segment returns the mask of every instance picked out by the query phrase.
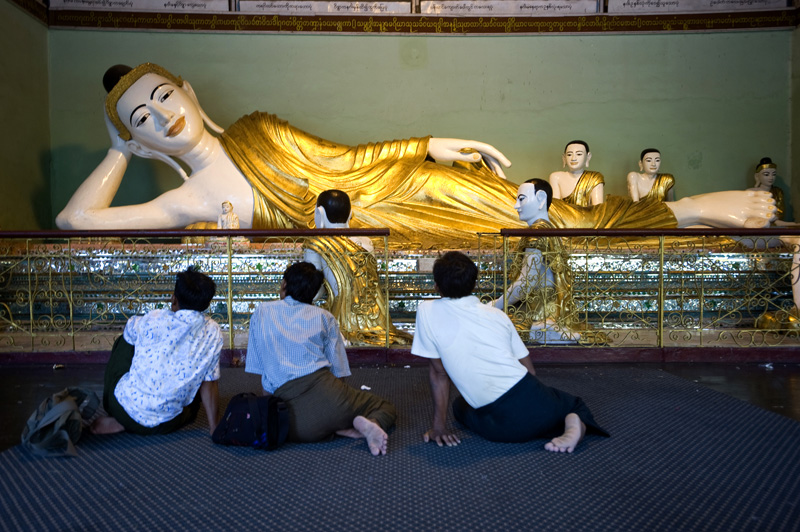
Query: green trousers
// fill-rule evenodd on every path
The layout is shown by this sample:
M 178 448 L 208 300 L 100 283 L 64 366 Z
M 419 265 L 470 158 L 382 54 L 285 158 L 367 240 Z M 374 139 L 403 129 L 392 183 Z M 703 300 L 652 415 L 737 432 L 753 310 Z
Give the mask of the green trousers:
M 313 442 L 332 437 L 336 431 L 353 428 L 353 419 L 358 416 L 362 416 L 375 422 L 385 431 L 392 427 L 396 418 L 396 409 L 391 403 L 373 394 L 352 388 L 333 375 L 328 368 L 323 368 L 311 374 L 289 381 L 277 389 L 274 395 L 281 398 L 288 406 L 290 419 L 289 440 L 296 442 Z

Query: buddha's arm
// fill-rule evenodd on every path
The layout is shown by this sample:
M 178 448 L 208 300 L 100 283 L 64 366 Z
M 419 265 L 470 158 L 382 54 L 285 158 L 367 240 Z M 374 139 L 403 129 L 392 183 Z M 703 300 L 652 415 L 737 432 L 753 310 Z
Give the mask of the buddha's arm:
M 331 297 L 335 297 L 338 296 L 338 284 L 334 275 L 330 268 L 329 268 L 320 254 L 313 250 L 305 248 L 303 260 L 314 265 L 316 269 L 322 272 L 332 291 Z M 325 289 L 323 285 L 315 296 L 314 300 L 321 298 L 324 294 Z
M 216 208 L 212 206 L 193 190 L 185 185 L 177 189 L 169 191 L 148 202 L 136 205 L 113 207 L 98 205 L 77 208 L 73 201 L 75 196 L 57 219 L 58 227 L 62 229 L 87 230 L 152 229 L 178 229 L 199 221 L 214 219 Z
M 95 229 L 92 222 L 92 213 L 100 209 L 108 209 L 118 189 L 131 157 L 130 150 L 114 146 L 108 150 L 104 159 L 81 185 L 68 202 L 66 206 L 56 218 L 56 225 L 62 229 Z
M 631 199 L 635 202 L 639 201 L 640 197 L 638 187 L 636 181 L 639 175 L 638 173 L 634 172 L 630 172 L 627 176 L 628 193 Z
M 605 198 L 604 189 L 604 184 L 600 183 L 593 188 L 591 192 L 591 205 L 598 205 L 602 204 Z
M 494 307 L 502 310 L 507 305 L 512 305 L 520 301 L 523 290 L 527 291 L 537 284 L 541 271 L 544 267 L 541 250 L 527 247 L 520 272 L 516 279 L 508 288 L 505 294 L 493 302 Z
M 558 177 L 559 172 L 552 172 L 549 177 L 548 181 L 551 186 L 552 192 L 552 197 L 558 199 L 563 199 L 560 193 L 559 180 L 559 175 Z

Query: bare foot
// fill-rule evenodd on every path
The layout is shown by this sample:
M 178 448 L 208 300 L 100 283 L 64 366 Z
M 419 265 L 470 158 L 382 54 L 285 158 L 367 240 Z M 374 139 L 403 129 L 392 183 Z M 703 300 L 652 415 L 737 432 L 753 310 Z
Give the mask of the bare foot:
M 112 434 L 125 431 L 125 429 L 113 416 L 101 416 L 94 421 L 90 427 L 90 432 L 93 434 Z
M 357 416 L 353 422 L 354 428 L 367 439 L 368 446 L 370 451 L 373 456 L 377 456 L 381 454 L 385 455 L 387 451 L 388 437 L 384 430 L 376 423 L 362 416 Z
M 560 436 L 545 444 L 545 449 L 552 452 L 563 452 L 572 453 L 579 442 L 583 439 L 586 429 L 585 425 L 575 413 L 569 413 L 565 419 L 565 432 Z

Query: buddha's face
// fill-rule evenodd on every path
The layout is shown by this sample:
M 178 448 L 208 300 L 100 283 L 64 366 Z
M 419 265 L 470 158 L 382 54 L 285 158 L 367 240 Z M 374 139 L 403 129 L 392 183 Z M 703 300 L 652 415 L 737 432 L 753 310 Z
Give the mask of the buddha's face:
M 545 218 L 546 210 L 546 197 L 544 202 L 539 198 L 537 198 L 535 186 L 531 183 L 523 183 L 518 190 L 516 202 L 514 208 L 518 213 L 520 220 L 530 225 L 537 220 Z
M 756 181 L 756 186 L 762 186 L 771 187 L 774 185 L 777 175 L 777 168 L 763 168 L 760 172 L 756 173 L 755 177 Z
M 646 174 L 651 175 L 655 175 L 658 171 L 660 167 L 661 161 L 660 154 L 657 152 L 647 152 L 644 156 L 640 162 L 640 170 Z
M 574 172 L 581 171 L 588 166 L 588 163 L 591 155 L 582 144 L 569 144 L 564 152 L 563 159 L 564 164 L 569 171 Z
M 188 93 L 165 78 L 156 74 L 148 73 L 141 77 L 120 97 L 116 107 L 120 119 L 128 128 L 134 141 L 146 148 L 169 155 L 182 155 L 197 145 L 201 139 L 204 131 L 204 123 L 199 109 Z
M 222 205 L 222 210 L 224 214 L 227 214 L 231 212 L 232 211 L 232 207 L 231 203 L 227 202 L 223 202 Z

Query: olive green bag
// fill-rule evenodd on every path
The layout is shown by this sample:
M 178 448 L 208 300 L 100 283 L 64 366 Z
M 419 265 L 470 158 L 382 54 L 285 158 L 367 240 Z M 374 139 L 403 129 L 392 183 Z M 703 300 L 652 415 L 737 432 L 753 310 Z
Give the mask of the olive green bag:
M 28 420 L 21 436 L 21 445 L 34 455 L 43 456 L 77 456 L 75 444 L 79 440 L 83 427 L 90 425 L 95 418 L 102 414 L 99 397 L 94 391 L 74 387 L 70 387 L 59 392 L 42 402 Z

